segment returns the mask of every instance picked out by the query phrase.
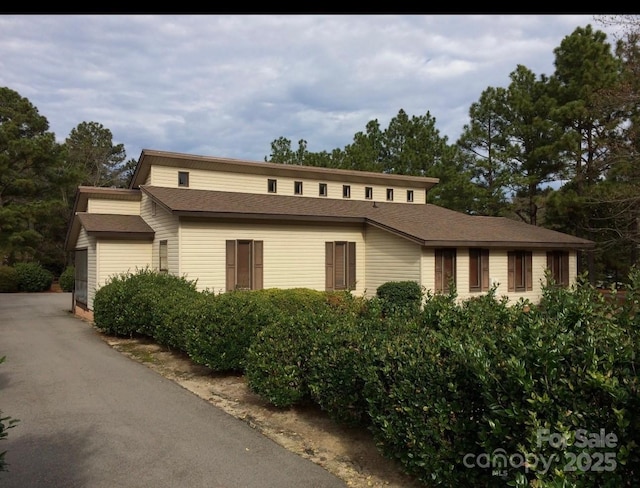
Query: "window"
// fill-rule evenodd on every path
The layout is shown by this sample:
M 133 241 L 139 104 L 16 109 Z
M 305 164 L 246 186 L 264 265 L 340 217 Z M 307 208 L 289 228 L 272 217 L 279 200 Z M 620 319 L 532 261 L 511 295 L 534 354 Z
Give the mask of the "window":
M 435 249 L 435 292 L 448 292 L 451 286 L 456 284 L 456 249 Z
M 181 187 L 189 187 L 189 172 L 179 171 L 178 174 L 178 186 Z
M 371 187 L 365 187 L 365 199 L 369 199 L 369 200 L 373 198 L 373 188 Z
M 155 201 L 152 201 L 151 204 L 151 212 L 152 216 L 156 216 L 157 209 L 157 205 Z
M 489 290 L 489 249 L 469 248 L 469 286 L 470 292 L 487 291 Z
M 327 186 L 327 184 L 325 183 L 319 183 L 319 196 L 323 196 L 326 197 L 328 193 Z
M 530 291 L 533 289 L 532 284 L 532 252 L 528 251 L 512 251 L 508 253 L 508 291 Z
M 343 198 L 350 198 L 350 185 L 343 185 Z
M 414 194 L 413 190 L 407 190 L 407 198 L 406 196 L 407 202 L 413 202 L 414 200 Z
M 168 272 L 168 240 L 161 240 L 159 243 L 159 272 Z
M 565 251 L 551 251 L 547 253 L 547 267 L 551 274 L 551 276 L 556 285 L 565 286 L 563 287 L 569 286 L 569 253 Z
M 389 188 L 386 191 L 386 197 L 387 201 L 393 201 L 393 189 Z
M 226 291 L 241 290 L 255 290 L 263 288 L 263 241 L 251 240 L 226 240 Z
M 325 264 L 326 286 L 326 291 L 341 290 L 351 290 L 355 289 L 356 283 L 356 242 L 335 241 L 337 242 L 325 242 Z
M 75 301 L 84 305 L 87 306 L 88 296 L 88 251 L 85 249 L 75 251 L 75 274 L 74 295 Z
M 277 191 L 277 180 L 273 179 L 268 179 L 268 192 L 271 193 L 276 193 Z
M 294 184 L 294 194 L 297 195 L 302 195 L 303 193 L 303 185 L 302 181 L 295 181 Z

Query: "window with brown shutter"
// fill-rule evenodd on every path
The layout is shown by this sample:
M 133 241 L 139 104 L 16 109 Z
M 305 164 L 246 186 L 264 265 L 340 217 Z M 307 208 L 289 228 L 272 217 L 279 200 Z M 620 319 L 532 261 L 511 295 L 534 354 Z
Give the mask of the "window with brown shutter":
M 566 251 L 549 251 L 547 254 L 547 267 L 550 272 L 554 282 L 557 285 L 567 287 L 569 286 L 569 253 Z
M 342 290 L 351 290 L 355 289 L 356 283 L 356 242 L 337 241 L 335 242 L 325 242 L 325 287 L 327 291 Z
M 251 240 L 226 240 L 226 291 L 239 290 L 255 290 L 263 288 L 263 241 Z
M 456 285 L 456 249 L 435 249 L 435 284 L 434 288 L 436 292 L 449 292 L 451 285 Z
M 490 286 L 489 279 L 489 249 L 471 248 L 469 250 L 469 286 L 471 292 L 488 291 Z
M 508 291 L 520 292 L 525 291 L 530 291 L 533 289 L 532 284 L 532 252 L 528 251 L 510 251 L 508 254 Z

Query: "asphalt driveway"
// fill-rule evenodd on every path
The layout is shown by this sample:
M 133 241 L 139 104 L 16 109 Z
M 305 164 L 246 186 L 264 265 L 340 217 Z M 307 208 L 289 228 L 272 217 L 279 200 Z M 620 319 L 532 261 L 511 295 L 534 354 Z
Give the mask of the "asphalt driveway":
M 8 432 L 8 438 L 0 442 L 0 452 L 7 449 L 8 472 L 0 472 L 0 486 L 8 488 L 65 487 L 115 488 L 119 487 L 296 488 L 344 488 L 346 484 L 317 465 L 290 452 L 238 420 L 141 364 L 110 348 L 89 324 L 69 314 L 71 295 L 66 293 L 0 294 L 0 356 L 6 356 L 6 361 L 0 365 L 0 411 L 21 421 Z

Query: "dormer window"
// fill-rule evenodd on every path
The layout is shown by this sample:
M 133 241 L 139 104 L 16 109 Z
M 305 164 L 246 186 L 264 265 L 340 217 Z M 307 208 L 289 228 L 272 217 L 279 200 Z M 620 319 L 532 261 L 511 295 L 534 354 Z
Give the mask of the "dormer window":
M 343 198 L 350 198 L 350 185 L 343 185 Z
M 295 181 L 294 184 L 294 194 L 297 195 L 302 195 L 303 193 L 303 185 L 302 181 Z
M 393 201 L 393 190 L 392 188 L 388 188 L 386 191 L 386 197 L 387 201 Z
M 327 184 L 325 183 L 319 183 L 319 196 L 321 196 L 326 197 L 328 193 L 327 188 Z
M 268 179 L 268 193 L 276 193 L 277 191 L 277 180 L 273 179 Z
M 414 194 L 413 190 L 407 190 L 407 202 L 413 202 L 414 200 Z
M 371 200 L 373 197 L 373 188 L 371 187 L 365 187 L 365 199 Z
M 189 187 L 189 172 L 182 171 L 178 171 L 178 186 L 181 187 Z

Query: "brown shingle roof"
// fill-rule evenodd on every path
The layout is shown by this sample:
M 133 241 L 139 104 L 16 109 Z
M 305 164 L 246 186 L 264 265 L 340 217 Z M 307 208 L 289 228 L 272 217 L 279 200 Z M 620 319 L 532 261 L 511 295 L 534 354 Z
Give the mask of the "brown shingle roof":
M 89 235 L 98 235 L 102 236 L 109 235 L 115 237 L 128 238 L 132 239 L 141 238 L 153 238 L 154 232 L 152 228 L 145 222 L 141 216 L 135 215 L 107 214 L 83 213 L 78 213 L 77 216 L 81 224 L 85 229 Z
M 593 246 L 593 242 L 566 234 L 500 217 L 472 216 L 429 204 L 411 204 L 380 202 L 365 201 L 258 194 L 145 186 L 141 189 L 167 209 L 177 215 L 197 217 L 259 218 L 285 220 L 305 220 L 365 222 L 413 240 L 423 245 L 509 247 L 548 247 L 585 248 Z

